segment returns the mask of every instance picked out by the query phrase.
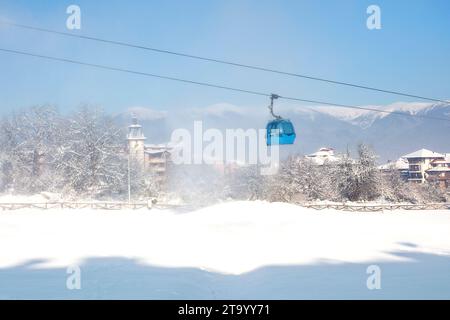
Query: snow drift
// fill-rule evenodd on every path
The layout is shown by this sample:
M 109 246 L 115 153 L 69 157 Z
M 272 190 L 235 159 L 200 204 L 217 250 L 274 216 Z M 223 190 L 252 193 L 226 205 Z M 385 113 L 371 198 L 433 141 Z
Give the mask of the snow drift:
M 8 279 L 9 285 L 0 290 L 0 296 L 9 297 L 8 290 L 17 290 L 15 271 L 8 277 L 1 275 L 16 270 L 29 274 L 38 270 L 55 270 L 72 265 L 81 265 L 84 273 L 83 263 L 90 259 L 120 258 L 137 261 L 139 265 L 155 268 L 189 268 L 206 271 L 210 274 L 243 275 L 262 268 L 273 267 L 297 267 L 302 266 L 320 269 L 324 265 L 334 266 L 343 265 L 390 263 L 402 263 L 404 267 L 402 276 L 408 279 L 409 265 L 414 259 L 407 253 L 450 257 L 450 211 L 398 211 L 382 213 L 353 213 L 330 210 L 317 211 L 289 204 L 258 202 L 228 202 L 186 213 L 166 210 L 113 211 L 73 210 L 25 210 L 6 212 L 0 214 L 0 280 Z M 448 282 L 448 263 L 447 270 L 433 276 Z M 47 286 L 47 280 L 41 282 L 35 276 L 32 281 L 38 281 L 37 292 Z M 274 285 L 275 278 L 268 276 L 264 279 L 270 287 Z M 133 278 L 133 274 L 126 274 L 138 283 L 150 275 Z M 190 290 L 182 298 L 196 298 L 195 292 Z M 252 290 L 246 298 L 257 298 L 258 292 Z M 304 291 L 293 284 L 284 289 Z M 103 296 L 98 291 L 96 297 L 111 297 L 106 289 Z M 184 281 L 196 283 L 190 273 Z M 363 268 L 361 287 L 365 286 L 365 272 Z M 127 297 L 127 293 L 122 290 L 116 298 Z M 109 264 L 105 262 L 101 267 L 112 272 Z M 154 292 L 150 297 L 168 297 Z M 163 282 L 168 279 L 156 277 L 159 271 L 151 274 Z M 21 269 L 30 262 L 34 262 L 29 269 Z M 67 275 L 63 271 L 57 276 L 63 278 Z M 120 281 L 111 276 L 106 281 Z M 15 296 L 20 298 L 29 288 Z M 264 298 L 278 297 L 269 293 Z M 173 292 L 177 292 L 178 284 L 174 284 Z M 203 284 L 194 284 L 198 290 Z M 444 291 L 448 298 L 450 292 Z M 128 280 L 121 279 L 128 285 Z M 421 279 L 430 275 L 424 274 Z
M 412 250 L 403 243 L 414 243 L 414 251 L 442 254 L 450 254 L 450 212 L 431 212 L 418 211 L 379 213 L 350 213 L 331 210 L 317 211 L 283 203 L 249 202 L 229 202 L 183 214 L 166 210 L 114 211 L 72 210 L 58 210 L 40 211 L 26 210 L 2 213 L 0 217 L 0 241 L 4 244 L 0 260 L 0 267 L 6 267 L 20 264 L 32 259 L 43 259 L 47 262 L 41 266 L 54 267 L 76 264 L 89 257 L 105 257 L 109 256 L 135 258 L 146 264 L 173 267 L 194 267 L 222 273 L 241 274 L 267 265 L 287 265 L 310 264 L 325 261 L 332 263 L 385 261 L 399 258 L 388 253 L 399 250 Z

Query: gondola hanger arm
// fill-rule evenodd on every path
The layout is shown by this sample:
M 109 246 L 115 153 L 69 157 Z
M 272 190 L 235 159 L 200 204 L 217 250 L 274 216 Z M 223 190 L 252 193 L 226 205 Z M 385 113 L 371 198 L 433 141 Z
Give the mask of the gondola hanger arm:
M 271 94 L 270 99 L 271 101 L 269 107 L 268 107 L 272 116 L 276 119 L 281 119 L 282 117 L 278 115 L 274 114 L 273 109 L 274 100 L 279 98 L 280 96 L 276 94 Z

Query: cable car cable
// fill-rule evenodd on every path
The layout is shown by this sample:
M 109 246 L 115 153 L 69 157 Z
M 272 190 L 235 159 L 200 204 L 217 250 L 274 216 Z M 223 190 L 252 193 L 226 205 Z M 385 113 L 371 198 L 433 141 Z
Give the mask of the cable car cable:
M 384 89 L 335 80 L 280 70 L 235 62 L 183 53 L 174 51 L 167 50 L 120 41 L 106 39 L 92 36 L 82 35 L 65 32 L 44 28 L 32 26 L 0 20 L 0 24 L 2 24 L 29 30 L 54 34 L 93 41 L 101 42 L 114 45 L 121 46 L 167 54 L 200 60 L 227 65 L 277 74 L 323 82 L 362 89 L 401 96 L 436 102 L 448 103 L 449 102 L 441 99 L 428 97 L 397 91 Z
M 0 51 L 12 54 L 35 57 L 37 58 L 73 64 L 113 71 L 163 79 L 168 80 L 203 86 L 249 94 L 268 97 L 272 97 L 272 94 L 262 92 L 215 84 L 211 83 L 179 78 L 156 74 L 121 68 L 79 61 L 70 59 L 44 55 L 10 49 L 0 48 Z M 377 109 L 329 102 L 292 97 L 277 95 L 280 99 L 303 102 L 339 107 L 346 108 L 355 109 L 378 112 L 382 113 L 421 118 L 433 120 L 447 121 L 450 122 L 450 118 L 444 118 L 398 112 L 399 111 L 390 111 Z

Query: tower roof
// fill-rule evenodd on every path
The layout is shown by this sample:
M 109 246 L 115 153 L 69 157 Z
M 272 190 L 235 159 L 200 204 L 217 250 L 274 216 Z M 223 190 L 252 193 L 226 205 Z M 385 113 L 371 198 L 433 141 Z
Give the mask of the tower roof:
M 132 123 L 128 128 L 128 132 L 127 139 L 130 140 L 145 140 L 146 138 L 143 133 L 142 126 L 138 124 L 138 121 L 136 116 L 133 116 L 132 119 Z

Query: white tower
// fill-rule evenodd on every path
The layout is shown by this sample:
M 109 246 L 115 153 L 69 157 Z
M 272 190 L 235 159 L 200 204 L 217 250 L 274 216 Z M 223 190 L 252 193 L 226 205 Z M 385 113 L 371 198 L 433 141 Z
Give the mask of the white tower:
M 145 163 L 145 142 L 146 138 L 143 133 L 142 126 L 138 124 L 137 118 L 134 115 L 132 119 L 132 124 L 128 128 L 128 133 L 127 137 L 128 143 L 128 151 L 131 159 L 135 160 L 144 165 Z

